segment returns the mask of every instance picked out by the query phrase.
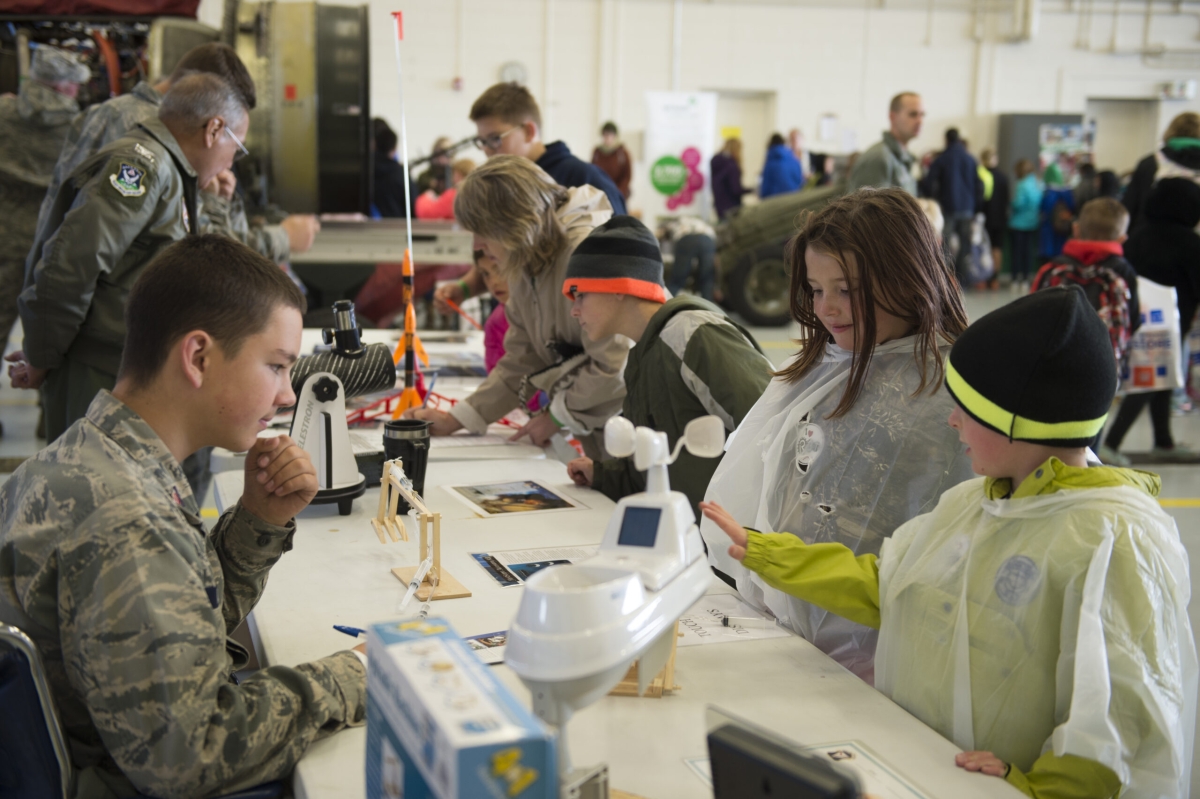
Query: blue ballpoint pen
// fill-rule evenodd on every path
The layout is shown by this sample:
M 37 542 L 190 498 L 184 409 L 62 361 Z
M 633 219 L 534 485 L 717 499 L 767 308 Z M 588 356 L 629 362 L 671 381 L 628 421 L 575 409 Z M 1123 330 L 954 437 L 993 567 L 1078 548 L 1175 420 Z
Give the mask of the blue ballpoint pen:
M 333 628 L 337 631 L 347 635 L 365 640 L 368 632 L 364 629 L 351 626 L 339 625 L 333 625 Z
M 439 372 L 434 372 L 427 388 L 426 394 L 421 406 L 423 408 L 427 408 L 430 395 L 432 394 L 438 378 Z

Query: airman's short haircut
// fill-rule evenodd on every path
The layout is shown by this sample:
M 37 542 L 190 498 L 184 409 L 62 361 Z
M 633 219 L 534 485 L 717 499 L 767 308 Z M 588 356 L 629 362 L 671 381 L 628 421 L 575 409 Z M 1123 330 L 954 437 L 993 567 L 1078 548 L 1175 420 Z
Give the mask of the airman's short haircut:
M 177 64 L 170 77 L 171 84 L 191 73 L 210 73 L 222 77 L 240 97 L 242 104 L 249 110 L 254 110 L 257 100 L 255 84 L 247 69 L 234 49 L 222 43 L 210 42 L 196 47 L 188 51 Z
M 921 97 L 917 92 L 906 91 L 897 94 L 890 100 L 889 111 L 891 113 L 897 113 L 901 111 L 903 107 L 904 99 L 908 97 Z
M 499 83 L 486 90 L 474 103 L 471 108 L 469 118 L 473 123 L 487 117 L 496 117 L 509 124 L 516 126 L 529 122 L 535 123 L 541 129 L 542 121 L 538 104 L 530 92 L 524 87 L 516 83 Z
M 178 341 L 189 332 L 201 330 L 211 335 L 227 357 L 235 357 L 246 339 L 264 330 L 276 308 L 282 306 L 305 313 L 307 306 L 303 293 L 276 264 L 236 240 L 215 234 L 185 237 L 162 250 L 135 281 L 125 308 L 126 339 L 118 377 L 142 388 L 152 382 L 160 372 Z
M 1122 203 L 1112 198 L 1100 197 L 1089 201 L 1083 205 L 1078 221 L 1080 239 L 1094 241 L 1116 241 L 1125 235 L 1129 221 L 1129 213 Z

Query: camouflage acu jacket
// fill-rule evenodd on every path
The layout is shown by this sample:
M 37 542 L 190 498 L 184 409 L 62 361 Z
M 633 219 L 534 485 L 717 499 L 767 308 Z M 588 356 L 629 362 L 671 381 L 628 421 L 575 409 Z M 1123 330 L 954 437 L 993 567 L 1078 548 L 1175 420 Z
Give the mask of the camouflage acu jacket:
M 49 185 L 59 151 L 68 133 L 72 119 L 80 110 L 75 100 L 55 92 L 52 88 L 31 79 L 22 83 L 17 97 L 0 97 L 0 172 L 14 180 L 43 188 Z
M 196 209 L 196 173 L 167 127 L 156 118 L 147 120 L 85 162 L 69 176 L 54 199 L 48 223 L 40 219 L 30 258 L 36 257 L 18 303 L 25 336 L 24 350 L 31 364 L 39 368 L 55 369 L 69 356 L 111 376 L 117 374 L 125 338 L 124 310 L 129 292 L 140 273 L 159 251 L 192 232 Z
M 159 797 L 201 797 L 247 787 L 286 775 L 313 741 L 365 719 L 365 669 L 352 652 L 342 652 L 298 667 L 272 666 L 235 685 L 231 674 L 245 664 L 245 652 L 226 637 L 253 607 L 264 590 L 269 569 L 291 546 L 295 522 L 281 528 L 261 521 L 238 505 L 226 512 L 208 534 L 204 532 L 195 501 L 179 465 L 152 429 L 122 402 L 102 390 L 86 414 L 57 441 L 21 466 L 0 491 L 0 620 L 21 627 L 35 640 L 43 655 L 77 772 L 76 799 L 108 799 L 140 792 Z

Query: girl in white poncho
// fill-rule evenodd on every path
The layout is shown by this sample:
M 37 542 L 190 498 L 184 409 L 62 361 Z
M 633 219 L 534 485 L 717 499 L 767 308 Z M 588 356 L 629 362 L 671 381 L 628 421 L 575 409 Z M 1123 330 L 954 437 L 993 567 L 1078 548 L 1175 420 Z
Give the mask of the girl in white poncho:
M 791 246 L 791 313 L 801 327 L 800 352 L 779 373 L 733 435 L 706 494 L 744 524 L 763 530 L 788 530 L 808 543 L 837 542 L 861 554 L 878 554 L 885 538 L 904 522 L 933 507 L 942 492 L 972 475 L 955 433 L 944 424 L 953 403 L 942 388 L 942 364 L 951 343 L 967 326 L 959 291 L 927 219 L 911 196 L 899 189 L 864 189 L 837 200 L 809 219 Z M 877 632 L 772 588 L 725 554 L 726 536 L 707 519 L 701 525 L 713 566 L 734 578 L 743 598 L 777 618 L 859 676 L 871 683 Z

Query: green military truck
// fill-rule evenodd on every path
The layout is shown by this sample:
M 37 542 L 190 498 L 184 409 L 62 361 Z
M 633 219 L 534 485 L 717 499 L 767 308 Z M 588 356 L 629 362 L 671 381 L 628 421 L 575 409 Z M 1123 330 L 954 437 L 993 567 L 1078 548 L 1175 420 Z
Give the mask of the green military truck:
M 785 260 L 785 245 L 795 235 L 802 212 L 818 210 L 846 190 L 844 184 L 839 184 L 771 197 L 756 205 L 743 208 L 719 226 L 717 233 L 717 261 L 718 277 L 727 305 L 752 326 L 783 326 L 790 321 L 789 302 L 790 270 Z

